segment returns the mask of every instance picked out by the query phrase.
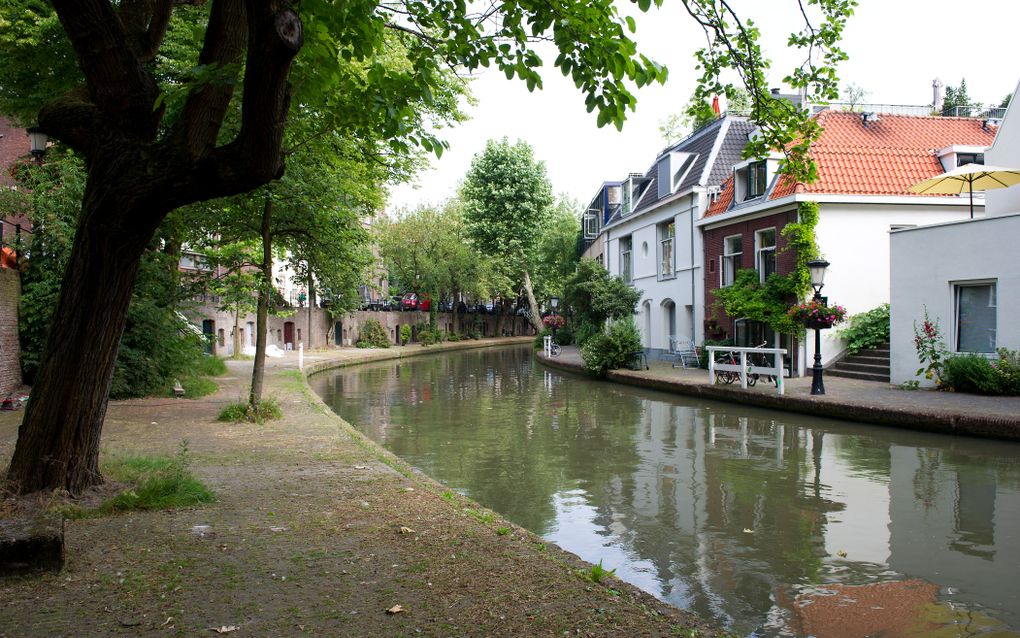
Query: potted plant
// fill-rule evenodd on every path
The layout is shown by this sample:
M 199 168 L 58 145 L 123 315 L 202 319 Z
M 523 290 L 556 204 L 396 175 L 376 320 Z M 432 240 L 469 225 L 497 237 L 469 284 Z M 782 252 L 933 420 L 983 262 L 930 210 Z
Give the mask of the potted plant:
M 845 307 L 837 305 L 829 306 L 818 300 L 811 300 L 791 307 L 787 311 L 790 318 L 795 322 L 802 323 L 809 329 L 827 329 L 844 321 L 847 315 Z

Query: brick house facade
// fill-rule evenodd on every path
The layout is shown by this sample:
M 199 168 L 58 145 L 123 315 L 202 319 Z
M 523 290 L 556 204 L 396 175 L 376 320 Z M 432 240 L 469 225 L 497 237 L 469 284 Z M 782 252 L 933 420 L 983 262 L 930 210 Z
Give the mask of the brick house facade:
M 740 318 L 729 317 L 718 306 L 714 293 L 722 287 L 724 249 L 724 243 L 727 238 L 740 237 L 742 250 L 736 269 L 756 269 L 756 237 L 760 231 L 775 229 L 775 271 L 782 275 L 788 274 L 794 270 L 796 254 L 787 248 L 789 244 L 781 232 L 788 222 L 797 222 L 797 207 L 791 207 L 785 210 L 760 217 L 735 219 L 732 223 L 703 229 L 705 261 L 704 265 L 706 300 L 705 335 L 710 339 L 734 338 L 738 341 L 737 345 L 756 345 L 767 339 L 772 342 L 768 335 L 746 334 L 734 324 Z M 797 365 L 795 339 L 793 343 L 783 343 L 778 347 L 786 347 L 791 352 L 787 361 L 796 369 Z

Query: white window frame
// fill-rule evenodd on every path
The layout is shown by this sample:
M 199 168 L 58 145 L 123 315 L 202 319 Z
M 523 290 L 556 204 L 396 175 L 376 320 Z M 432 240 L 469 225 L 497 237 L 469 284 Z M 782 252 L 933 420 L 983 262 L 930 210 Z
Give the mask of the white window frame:
M 773 268 L 772 272 L 777 272 L 778 266 L 776 262 L 776 247 L 778 239 L 778 233 L 775 227 L 756 230 L 754 235 L 755 241 L 755 268 L 759 274 L 759 282 L 764 283 L 767 277 L 762 260 L 769 253 L 771 253 Z M 771 246 L 764 246 L 762 243 L 762 237 L 768 232 L 772 232 L 772 242 Z
M 619 239 L 620 261 L 620 276 L 626 284 L 631 284 L 633 281 L 633 246 L 632 235 Z
M 723 254 L 719 257 L 720 263 L 719 271 L 720 281 L 720 287 L 726 287 L 732 284 L 735 280 L 736 273 L 742 261 L 743 248 L 742 233 L 723 237 Z M 735 252 L 729 252 L 730 248 L 730 240 L 740 239 L 740 250 Z M 727 263 L 730 267 L 730 280 L 726 281 Z
M 994 354 L 998 345 L 997 338 L 998 317 L 997 306 L 997 280 L 992 278 L 987 280 L 976 280 L 951 282 L 952 288 L 952 332 L 953 352 L 962 353 L 971 353 L 987 355 Z M 988 307 L 993 309 L 994 327 L 988 329 L 990 333 L 989 337 L 990 345 L 988 350 L 975 351 L 971 350 L 960 350 L 960 340 L 961 320 L 960 316 L 961 306 L 960 299 L 961 291 L 966 288 L 980 288 L 989 287 L 988 302 Z
M 675 220 L 656 225 L 657 229 L 659 247 L 658 254 L 658 280 L 674 279 L 676 276 L 676 231 Z M 671 228 L 673 234 L 667 234 Z
M 600 211 L 597 209 L 589 209 L 585 214 L 583 220 L 584 224 L 584 237 L 587 239 L 593 239 L 598 236 L 599 228 L 599 215 Z
M 747 165 L 745 172 L 745 179 L 746 181 L 744 201 L 760 198 L 767 192 L 768 183 L 768 171 L 767 160 L 761 160 L 752 162 Z M 752 187 L 752 176 L 759 168 L 762 173 L 760 185 L 756 183 L 755 185 L 760 187 L 760 192 L 753 193 Z

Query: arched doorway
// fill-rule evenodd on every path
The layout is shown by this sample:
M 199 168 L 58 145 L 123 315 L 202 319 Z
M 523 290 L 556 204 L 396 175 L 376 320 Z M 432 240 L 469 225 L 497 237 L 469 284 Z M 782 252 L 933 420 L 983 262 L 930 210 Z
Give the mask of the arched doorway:
M 663 341 L 664 347 L 667 351 L 671 349 L 672 345 L 671 339 L 677 336 L 676 313 L 676 304 L 670 299 L 666 299 L 662 301 L 663 325 Z
M 651 300 L 645 300 L 642 306 L 642 310 L 644 315 L 644 328 L 642 338 L 642 343 L 644 348 L 649 349 L 652 347 L 652 336 L 651 313 Z

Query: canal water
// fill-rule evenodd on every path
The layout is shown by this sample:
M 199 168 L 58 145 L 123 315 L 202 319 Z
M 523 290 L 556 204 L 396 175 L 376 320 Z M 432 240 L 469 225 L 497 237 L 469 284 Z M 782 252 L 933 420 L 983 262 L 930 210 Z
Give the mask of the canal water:
M 645 391 L 547 370 L 533 363 L 531 349 L 511 346 L 371 364 L 313 375 L 310 385 L 335 411 L 379 443 L 434 478 L 581 557 L 616 570 L 617 576 L 676 606 L 694 611 L 746 636 L 883 637 L 1020 636 L 1020 444 L 910 432 Z

